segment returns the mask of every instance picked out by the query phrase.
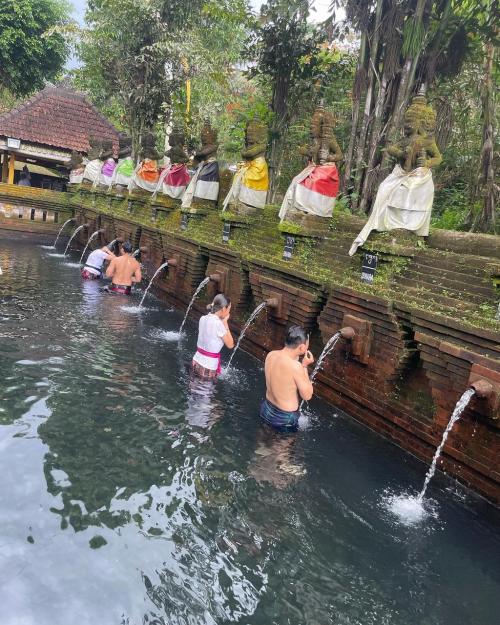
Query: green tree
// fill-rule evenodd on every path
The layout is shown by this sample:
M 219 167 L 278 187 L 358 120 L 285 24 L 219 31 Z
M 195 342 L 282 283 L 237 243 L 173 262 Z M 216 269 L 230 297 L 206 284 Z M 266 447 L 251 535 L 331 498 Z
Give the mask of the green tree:
M 0 85 L 17 96 L 25 96 L 43 87 L 46 80 L 51 80 L 57 77 L 64 65 L 69 52 L 68 46 L 63 36 L 57 31 L 57 27 L 63 27 L 69 20 L 69 9 L 65 0 L 0 0 Z

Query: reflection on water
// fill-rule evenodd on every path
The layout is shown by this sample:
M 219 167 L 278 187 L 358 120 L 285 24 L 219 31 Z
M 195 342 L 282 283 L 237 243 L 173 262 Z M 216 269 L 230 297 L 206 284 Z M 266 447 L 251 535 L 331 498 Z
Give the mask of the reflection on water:
M 188 366 L 195 348 L 195 326 L 188 324 L 185 341 L 167 341 L 179 326 L 181 315 L 158 306 L 142 316 L 123 313 L 124 298 L 100 292 L 98 282 L 82 282 L 77 271 L 37 247 L 9 243 L 0 249 L 1 278 L 0 395 L 0 547 L 0 624 L 47 625 L 184 624 L 303 625 L 343 624 L 352 625 L 492 625 L 497 622 L 500 575 L 499 513 L 464 489 L 450 492 L 449 481 L 439 476 L 429 489 L 434 513 L 416 526 L 404 526 L 380 503 L 386 492 L 417 491 L 427 468 L 320 401 L 311 402 L 308 429 L 295 436 L 279 436 L 260 425 L 257 415 L 264 388 L 261 364 L 240 353 L 237 368 L 216 384 L 191 378 Z

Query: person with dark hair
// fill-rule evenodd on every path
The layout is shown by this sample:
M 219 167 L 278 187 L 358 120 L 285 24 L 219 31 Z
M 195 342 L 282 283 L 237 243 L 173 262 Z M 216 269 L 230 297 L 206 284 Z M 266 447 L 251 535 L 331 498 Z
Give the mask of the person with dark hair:
M 88 280 L 95 280 L 103 277 L 103 272 L 102 272 L 105 261 L 111 261 L 115 256 L 112 251 L 113 245 L 108 245 L 101 248 L 99 248 L 91 252 L 87 258 L 85 265 L 81 272 L 81 278 Z
M 106 277 L 111 278 L 112 283 L 108 290 L 113 293 L 130 295 L 132 284 L 141 282 L 142 278 L 140 263 L 131 255 L 133 247 L 130 241 L 126 241 L 121 244 L 121 255 L 117 257 L 113 257 L 106 271 Z
M 197 344 L 197 350 L 193 358 L 192 365 L 193 372 L 204 378 L 214 379 L 221 373 L 221 359 L 220 354 L 221 350 L 224 345 L 230 349 L 234 348 L 234 340 L 228 326 L 228 322 L 230 315 L 231 304 L 230 299 L 223 294 L 218 294 L 207 308 L 209 312 L 200 318 L 199 325 L 199 330 Z
M 287 332 L 284 349 L 272 351 L 267 355 L 265 362 L 266 398 L 261 402 L 260 415 L 264 422 L 281 432 L 292 432 L 297 430 L 299 415 L 299 399 L 310 400 L 313 394 L 313 387 L 308 374 L 308 366 L 314 362 L 314 358 L 309 349 L 309 338 L 304 329 L 298 326 L 291 326 Z

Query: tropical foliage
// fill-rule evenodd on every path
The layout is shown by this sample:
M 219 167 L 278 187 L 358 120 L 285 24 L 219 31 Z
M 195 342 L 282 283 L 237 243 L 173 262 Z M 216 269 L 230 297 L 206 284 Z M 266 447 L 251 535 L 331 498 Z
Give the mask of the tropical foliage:
M 7 90 L 15 96 L 26 96 L 43 87 L 46 80 L 52 80 L 60 74 L 70 51 L 64 37 L 56 30 L 69 22 L 69 8 L 65 0 L 1 0 L 0 5 L 0 87 Z

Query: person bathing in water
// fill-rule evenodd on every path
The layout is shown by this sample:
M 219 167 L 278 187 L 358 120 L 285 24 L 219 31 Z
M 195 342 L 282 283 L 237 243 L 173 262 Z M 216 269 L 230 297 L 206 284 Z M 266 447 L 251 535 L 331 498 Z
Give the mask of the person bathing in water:
M 128 241 L 121 243 L 121 248 L 122 254 L 117 257 L 113 257 L 106 271 L 106 277 L 111 278 L 112 283 L 108 290 L 114 293 L 130 295 L 132 284 L 141 282 L 142 278 L 141 269 L 139 262 L 131 256 L 132 248 L 132 244 Z
M 192 365 L 193 372 L 202 377 L 214 379 L 220 374 L 221 370 L 220 354 L 221 350 L 224 345 L 231 350 L 234 346 L 234 340 L 228 326 L 228 322 L 230 315 L 231 304 L 229 299 L 222 294 L 218 294 L 214 299 L 212 303 L 207 307 L 209 311 L 206 315 L 202 316 L 199 322 L 199 330 L 197 344 L 197 350 L 193 358 Z
M 267 355 L 265 362 L 266 398 L 261 402 L 260 415 L 265 422 L 280 432 L 292 432 L 297 430 L 299 417 L 299 403 L 301 399 L 308 401 L 313 397 L 313 386 L 309 378 L 308 367 L 314 362 L 314 358 L 309 349 L 309 339 L 304 329 L 298 326 L 293 326 L 288 329 L 284 349 L 272 351 Z
M 81 272 L 81 276 L 83 279 L 92 280 L 102 278 L 103 274 L 102 270 L 105 261 L 111 261 L 115 256 L 112 252 L 112 246 L 108 245 L 96 250 L 92 251 L 87 258 L 85 265 Z

